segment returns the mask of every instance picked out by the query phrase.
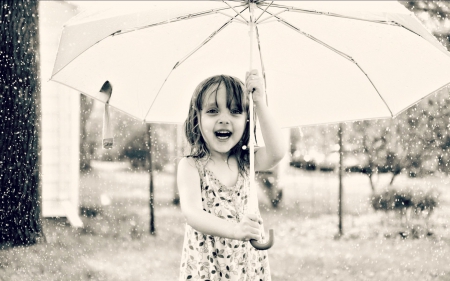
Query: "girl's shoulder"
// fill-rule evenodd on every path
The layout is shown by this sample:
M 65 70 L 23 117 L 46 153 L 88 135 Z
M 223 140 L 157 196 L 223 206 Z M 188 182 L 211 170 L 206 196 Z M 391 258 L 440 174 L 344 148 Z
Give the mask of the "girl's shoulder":
M 187 172 L 197 172 L 200 167 L 205 164 L 204 161 L 205 163 L 204 159 L 201 159 L 193 157 L 186 156 L 182 158 L 181 159 L 178 164 L 178 172 L 182 171 Z
M 200 177 L 196 164 L 195 160 L 191 157 L 183 157 L 179 162 L 177 168 L 177 175 L 178 183 L 181 179 L 184 183 L 188 182 L 193 183 L 200 181 Z
M 178 168 L 195 169 L 196 167 L 196 159 L 195 159 L 192 157 L 182 157 L 178 164 Z

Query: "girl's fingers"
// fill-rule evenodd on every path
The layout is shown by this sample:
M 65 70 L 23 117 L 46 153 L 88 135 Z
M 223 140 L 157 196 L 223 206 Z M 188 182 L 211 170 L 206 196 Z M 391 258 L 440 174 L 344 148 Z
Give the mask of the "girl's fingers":
M 253 228 L 258 229 L 259 227 L 259 225 L 258 220 L 249 220 L 245 222 L 243 222 Z
M 258 81 L 259 80 L 259 76 L 255 75 L 250 75 L 246 78 L 246 82 L 254 81 Z
M 246 73 L 249 73 L 251 75 L 258 75 L 258 70 L 257 69 L 253 69 L 249 72 Z
M 258 241 L 261 237 L 260 223 L 261 221 L 260 217 L 254 214 L 246 214 L 243 218 L 243 222 L 246 226 L 244 229 L 244 233 L 246 233 L 245 238 L 246 236 L 246 240 L 254 239 Z
M 257 70 L 254 70 L 250 72 L 246 72 L 246 80 L 253 79 L 255 79 L 259 77 L 258 72 Z
M 258 88 L 260 85 L 260 83 L 256 80 L 251 80 L 247 82 L 246 85 L 247 89 L 249 90 L 254 88 Z
M 251 240 L 258 240 L 256 241 L 260 240 L 260 237 L 257 235 L 253 235 L 248 239 Z
M 253 233 L 248 233 L 250 234 L 246 235 L 246 239 L 249 240 L 251 239 L 258 240 L 262 237 L 261 236 L 259 232 L 251 232 Z
M 253 221 L 257 221 L 258 220 L 258 216 L 254 214 L 247 214 L 246 217 L 251 220 Z
M 249 72 L 248 70 L 246 73 L 246 78 L 250 75 L 257 75 L 258 74 L 258 70 L 257 69 L 253 69 Z

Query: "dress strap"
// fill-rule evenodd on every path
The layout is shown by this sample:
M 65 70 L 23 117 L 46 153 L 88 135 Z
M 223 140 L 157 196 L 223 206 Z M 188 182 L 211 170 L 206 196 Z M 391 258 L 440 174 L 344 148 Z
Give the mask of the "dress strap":
M 205 170 L 204 164 L 200 161 L 198 159 L 194 159 L 196 160 L 194 161 L 198 171 L 200 178 L 201 179 L 205 181 L 207 186 L 211 185 L 210 184 L 209 178 Z

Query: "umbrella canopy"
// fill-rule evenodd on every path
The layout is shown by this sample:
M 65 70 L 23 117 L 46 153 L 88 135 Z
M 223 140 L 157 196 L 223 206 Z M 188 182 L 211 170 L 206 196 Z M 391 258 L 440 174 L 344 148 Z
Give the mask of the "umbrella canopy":
M 264 74 L 269 106 L 282 127 L 288 127 L 356 120 L 392 117 L 450 82 L 450 56 L 446 49 L 431 35 L 407 9 L 394 2 L 326 2 L 322 1 L 276 2 L 257 1 L 254 14 L 256 43 L 251 53 L 248 29 L 250 19 L 247 2 L 226 1 L 176 2 L 151 2 L 132 3 L 107 10 L 82 13 L 65 25 L 51 80 L 68 86 L 95 99 L 102 100 L 117 109 L 146 122 L 180 123 L 186 119 L 190 97 L 198 83 L 207 77 L 218 74 L 228 74 L 244 79 L 250 56 L 254 66 Z M 111 98 L 99 92 L 107 80 L 112 86 Z

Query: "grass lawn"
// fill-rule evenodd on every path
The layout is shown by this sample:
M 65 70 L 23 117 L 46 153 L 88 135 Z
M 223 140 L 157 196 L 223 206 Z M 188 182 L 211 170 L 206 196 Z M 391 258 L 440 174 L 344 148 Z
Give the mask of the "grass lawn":
M 352 174 L 344 177 L 344 236 L 339 239 L 334 238 L 337 231 L 337 175 L 330 173 L 306 172 L 290 168 L 284 178 L 283 201 L 277 210 L 272 209 L 262 189 L 259 190 L 260 206 L 266 229 L 273 228 L 275 232 L 275 243 L 269 254 L 273 280 L 450 280 L 450 178 L 431 177 L 424 179 L 410 179 L 403 177 L 396 179 L 396 183 L 421 188 L 435 188 L 441 191 L 441 204 L 429 221 L 428 226 L 432 233 L 419 239 L 403 238 L 397 233 L 409 226 L 400 224 L 398 218 L 371 211 L 368 199 L 371 193 L 367 176 Z M 184 221 L 179 207 L 172 204 L 174 192 L 174 176 L 166 172 L 155 174 L 155 206 L 156 236 L 149 235 L 149 219 L 148 196 L 149 176 L 146 172 L 130 170 L 126 164 L 95 162 L 93 172 L 81 176 L 80 187 L 80 199 L 83 210 L 83 229 L 74 229 L 62 218 L 48 218 L 44 220 L 45 243 L 27 247 L 19 247 L 0 250 L 0 281 L 25 280 L 177 280 L 184 232 Z M 407 225 L 425 226 L 424 222 L 414 221 Z M 388 179 L 380 176 L 379 185 Z

